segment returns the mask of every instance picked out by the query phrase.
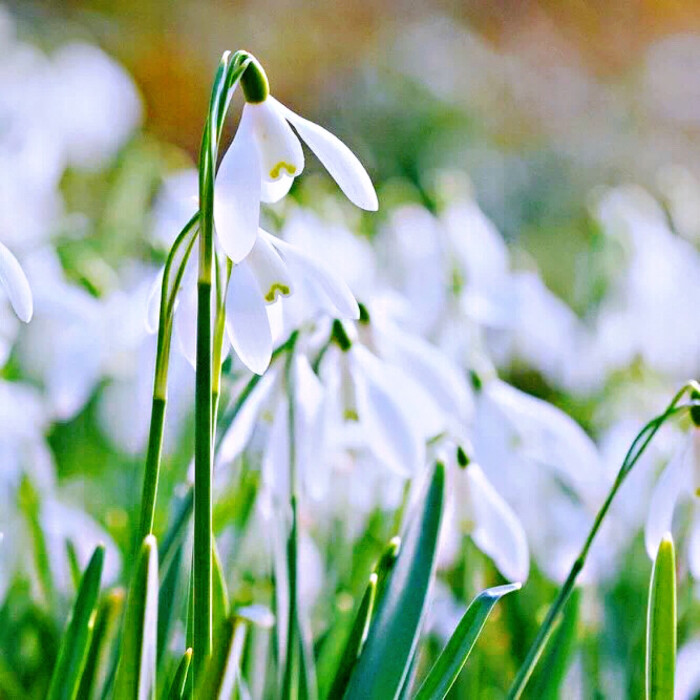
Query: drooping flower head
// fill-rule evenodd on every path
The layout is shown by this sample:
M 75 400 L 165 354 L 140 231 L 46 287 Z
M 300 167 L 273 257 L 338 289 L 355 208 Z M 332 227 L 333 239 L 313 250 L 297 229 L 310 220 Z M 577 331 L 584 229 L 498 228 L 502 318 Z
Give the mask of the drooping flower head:
M 277 202 L 289 191 L 295 177 L 301 174 L 304 167 L 304 157 L 299 137 L 305 141 L 350 200 L 362 209 L 373 211 L 378 209 L 378 200 L 369 176 L 355 155 L 336 137 L 321 127 L 301 117 L 283 105 L 270 95 L 267 76 L 257 60 L 250 56 L 250 61 L 240 81 L 246 102 L 234 140 L 222 160 L 216 179 L 214 213 L 217 235 L 228 257 L 236 264 L 244 259 L 252 249 L 257 237 L 261 202 Z

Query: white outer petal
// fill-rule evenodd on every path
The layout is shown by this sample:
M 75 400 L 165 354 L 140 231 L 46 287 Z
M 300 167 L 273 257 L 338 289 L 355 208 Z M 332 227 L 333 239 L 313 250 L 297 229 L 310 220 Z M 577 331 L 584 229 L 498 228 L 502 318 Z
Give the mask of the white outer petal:
M 16 258 L 4 244 L 0 243 L 0 283 L 4 289 L 16 314 L 23 322 L 28 323 L 31 319 L 33 312 L 33 300 L 31 290 L 25 274 Z
M 679 649 L 677 658 L 675 680 L 675 687 L 674 700 L 693 700 L 700 691 L 700 637 L 696 637 L 687 642 Z
M 486 383 L 483 390 L 485 395 L 495 403 L 516 432 L 521 442 L 518 451 L 524 457 L 547 466 L 557 472 L 572 486 L 577 490 L 579 496 L 587 503 L 598 503 L 601 489 L 606 487 L 605 471 L 597 448 L 592 440 L 578 424 L 563 411 L 544 401 L 523 392 L 498 379 L 493 379 Z
M 350 368 L 355 388 L 359 418 L 369 446 L 377 458 L 398 474 L 409 477 L 417 473 L 422 468 L 425 458 L 425 445 L 423 436 L 416 431 L 406 406 L 396 396 L 391 385 L 386 381 L 385 366 L 363 347 L 355 344 L 349 352 Z
M 689 537 L 688 546 L 688 563 L 690 571 L 695 580 L 700 580 L 700 505 L 696 496 L 693 503 L 694 509 L 691 532 Z
M 469 482 L 471 504 L 474 510 L 475 528 L 471 536 L 477 546 L 492 558 L 499 571 L 510 581 L 526 582 L 529 572 L 529 552 L 525 533 L 520 522 L 512 510 L 487 479 L 478 464 L 472 463 L 467 467 L 465 476 Z
M 676 504 L 683 491 L 690 490 L 691 480 L 688 443 L 676 452 L 658 480 L 652 493 L 645 528 L 645 543 L 648 555 L 653 561 L 656 557 L 659 545 L 664 535 L 672 529 L 673 516 Z
M 293 273 L 298 274 L 300 278 L 305 280 L 318 287 L 326 296 L 341 318 L 357 320 L 359 316 L 359 307 L 350 289 L 337 273 L 332 271 L 297 247 L 278 238 L 266 234 L 270 242 L 279 251 Z
M 295 395 L 295 437 L 297 448 L 297 459 L 299 472 L 302 476 L 307 491 L 315 500 L 320 500 L 327 489 L 330 470 L 322 457 L 323 451 L 323 433 L 324 417 L 323 413 L 325 393 L 321 381 L 313 371 L 308 359 L 303 354 L 296 354 L 294 360 Z
M 277 367 L 273 366 L 269 371 L 265 373 L 241 407 L 222 441 L 218 456 L 218 461 L 223 462 L 232 461 L 244 450 L 250 439 L 259 416 L 275 387 L 279 373 Z
M 466 425 L 473 409 L 473 400 L 464 375 L 456 365 L 437 348 L 418 336 L 409 334 L 392 325 L 379 329 L 377 336 L 381 346 L 382 358 L 398 366 L 413 378 L 428 392 L 441 408 L 462 426 Z
M 260 162 L 256 145 L 253 136 L 253 125 L 245 109 L 233 141 L 221 162 L 216 178 L 214 204 L 214 220 L 218 239 L 227 256 L 235 263 L 242 261 L 249 253 L 256 240 L 260 216 L 261 184 Z
M 272 351 L 272 338 L 265 304 L 259 286 L 249 265 L 244 261 L 233 268 L 228 287 L 226 305 L 226 327 L 234 350 L 244 364 L 256 374 L 261 374 L 268 368 Z
M 331 133 L 318 125 L 298 115 L 270 96 L 269 100 L 273 102 L 284 116 L 295 128 L 301 137 L 305 141 L 346 195 L 354 204 L 363 209 L 373 211 L 378 210 L 378 203 L 377 196 L 369 176 L 358 159 L 346 145 Z

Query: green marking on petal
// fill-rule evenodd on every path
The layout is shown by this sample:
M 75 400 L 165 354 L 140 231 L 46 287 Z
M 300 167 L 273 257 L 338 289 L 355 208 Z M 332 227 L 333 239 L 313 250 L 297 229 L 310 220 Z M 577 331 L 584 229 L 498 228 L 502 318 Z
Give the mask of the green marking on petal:
M 272 303 L 277 299 L 278 295 L 285 296 L 289 296 L 291 292 L 290 291 L 290 287 L 284 284 L 280 283 L 274 283 L 270 288 L 264 298 L 268 303 Z
M 287 163 L 283 161 L 280 161 L 271 169 L 270 174 L 271 179 L 277 179 L 280 175 L 282 169 L 286 170 L 289 175 L 294 175 L 297 169 L 294 165 Z
M 355 421 L 355 422 L 359 421 L 359 417 L 356 411 L 351 409 L 347 409 L 344 413 L 344 416 L 345 420 L 350 421 Z

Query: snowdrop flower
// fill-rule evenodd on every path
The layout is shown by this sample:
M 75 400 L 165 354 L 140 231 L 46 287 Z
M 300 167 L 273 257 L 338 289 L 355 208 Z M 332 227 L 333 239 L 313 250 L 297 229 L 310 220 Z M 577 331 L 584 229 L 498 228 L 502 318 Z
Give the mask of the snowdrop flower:
M 663 535 L 672 530 L 673 517 L 677 507 L 684 500 L 692 505 L 692 522 L 688 545 L 688 563 L 690 571 L 694 578 L 700 579 L 700 426 L 692 429 L 690 436 L 680 445 L 664 470 L 655 487 L 651 498 L 645 530 L 645 544 L 650 557 L 654 560 Z
M 493 377 L 484 381 L 477 397 L 477 408 L 473 429 L 474 458 L 480 465 L 497 490 L 509 503 L 525 528 L 530 546 L 541 568 L 555 580 L 563 579 L 578 551 L 609 482 L 595 444 L 571 418 L 554 406 L 520 391 Z
M 305 141 L 351 201 L 361 208 L 373 211 L 378 208 L 377 197 L 369 177 L 357 158 L 340 140 L 321 127 L 297 115 L 270 95 L 267 78 L 260 64 L 252 58 L 240 81 L 246 102 L 234 140 L 223 158 L 216 178 L 214 216 L 218 238 L 228 257 L 235 263 L 241 262 L 253 248 L 258 232 L 261 202 L 276 202 L 288 192 L 294 179 L 303 171 L 304 157 L 299 137 Z
M 470 461 L 465 451 L 461 447 L 456 449 L 456 458 L 448 460 L 448 490 L 449 498 L 446 515 L 446 526 L 442 533 L 441 551 L 447 546 L 448 552 L 441 552 L 441 564 L 445 563 L 445 554 L 456 554 L 460 546 L 462 534 L 468 534 L 476 546 L 492 559 L 498 569 L 507 580 L 522 582 L 526 581 L 529 573 L 529 553 L 526 535 L 522 525 L 512 509 L 491 484 L 479 464 Z
M 222 466 L 232 461 L 250 444 L 256 429 L 263 422 L 267 422 L 268 430 L 263 449 L 263 478 L 268 494 L 281 503 L 287 503 L 292 486 L 289 481 L 290 474 L 289 453 L 290 438 L 289 403 L 284 370 L 281 359 L 266 372 L 239 411 L 221 443 L 217 464 Z M 290 373 L 294 411 L 294 436 L 296 468 L 301 484 L 307 494 L 319 499 L 328 481 L 319 454 L 319 444 L 322 440 L 323 423 L 324 391 L 321 382 L 312 369 L 307 357 L 302 352 L 295 352 Z
M 30 322 L 33 312 L 33 300 L 30 287 L 24 271 L 15 257 L 6 246 L 0 243 L 0 282 L 18 318 L 26 323 Z

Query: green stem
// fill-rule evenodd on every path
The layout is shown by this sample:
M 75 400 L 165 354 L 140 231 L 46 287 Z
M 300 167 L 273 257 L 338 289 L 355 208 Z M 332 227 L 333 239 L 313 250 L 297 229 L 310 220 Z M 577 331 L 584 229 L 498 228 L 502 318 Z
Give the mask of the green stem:
M 290 339 L 290 349 L 285 361 L 285 386 L 288 404 L 289 483 L 290 493 L 291 523 L 287 546 L 287 555 L 289 594 L 289 610 L 288 615 L 285 668 L 283 683 L 283 699 L 290 700 L 298 696 L 298 686 L 294 681 L 298 679 L 300 651 L 298 629 L 298 589 L 297 580 L 298 558 L 298 514 L 297 509 L 298 495 L 296 465 L 294 386 L 293 373 L 294 347 L 298 334 L 293 333 Z
M 509 700 L 516 700 L 520 698 L 541 656 L 552 633 L 558 616 L 568 600 L 574 588 L 575 583 L 586 562 L 588 554 L 597 533 L 621 485 L 662 425 L 671 417 L 681 412 L 688 411 L 690 407 L 686 405 L 678 407 L 677 404 L 685 393 L 693 386 L 689 382 L 674 397 L 665 411 L 645 425 L 630 446 L 616 478 L 602 506 L 597 514 L 592 527 L 581 550 L 557 596 L 550 608 L 527 655 L 508 693 Z
M 152 405 L 141 504 L 141 510 L 138 543 L 142 542 L 153 530 L 158 482 L 160 472 L 167 394 L 167 388 L 174 305 L 180 283 L 196 237 L 196 226 L 200 217 L 196 213 L 187 223 L 174 242 L 166 261 L 161 289 L 161 295 Z M 176 265 L 176 273 L 171 286 L 170 277 L 173 265 Z M 178 262 L 176 257 L 181 250 L 185 251 Z

